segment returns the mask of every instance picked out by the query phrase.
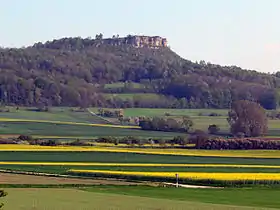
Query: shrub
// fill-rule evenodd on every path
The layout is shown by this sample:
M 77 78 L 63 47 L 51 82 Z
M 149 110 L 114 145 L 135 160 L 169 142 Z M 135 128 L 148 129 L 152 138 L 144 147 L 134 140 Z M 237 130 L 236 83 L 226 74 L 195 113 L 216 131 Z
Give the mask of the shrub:
M 167 112 L 163 115 L 167 116 L 171 116 L 171 114 Z
M 209 139 L 200 147 L 201 149 L 216 150 L 243 150 L 256 149 L 275 150 L 279 150 L 280 148 L 280 141 L 276 140 L 255 139 L 250 139 L 246 138 L 247 139 L 226 139 L 228 140 L 222 139 Z
M 157 141 L 160 146 L 165 146 L 166 144 L 166 140 L 162 139 L 160 139 L 158 140 Z
M 145 118 L 144 117 L 139 119 L 139 126 L 144 130 L 167 131 L 165 132 L 188 132 L 191 128 L 193 125 L 193 123 L 191 119 L 187 117 L 183 117 L 182 119 L 176 120 L 178 119 L 168 118 L 159 118 L 161 117 Z
M 13 140 L 7 139 L 0 139 L 0 144 L 17 144 L 17 142 Z
M 117 146 L 119 143 L 119 139 L 114 139 L 113 143 L 115 143 L 113 144 Z
M 244 138 L 245 136 L 246 135 L 242 132 L 238 132 L 236 135 L 237 138 Z
M 115 137 L 109 137 L 111 136 L 107 137 L 102 137 L 95 140 L 96 142 L 101 143 L 114 143 L 116 139 Z
M 221 114 L 215 113 L 213 112 L 208 115 L 210 116 L 221 116 Z
M 42 112 L 49 112 L 50 110 L 51 109 L 47 106 L 40 106 L 36 108 L 30 108 L 26 109 L 27 111 Z
M 18 140 L 27 141 L 32 141 L 33 139 L 33 137 L 29 135 L 20 135 L 18 138 Z
M 189 143 L 189 139 L 187 137 L 183 136 L 176 136 L 178 137 L 174 137 L 172 140 L 171 139 L 169 143 L 174 144 L 176 144 L 183 145 L 183 146 L 188 144 Z
M 118 118 L 122 118 L 124 117 L 124 113 L 122 109 L 117 110 L 113 110 L 100 108 L 99 110 L 98 108 L 98 115 L 105 117 L 109 117 L 114 118 L 112 117 Z
M 204 131 L 200 130 L 197 130 L 191 134 L 189 138 L 189 143 L 197 145 L 195 146 L 198 150 L 199 149 L 204 146 L 209 137 Z
M 88 146 L 91 145 L 87 143 L 83 141 L 82 141 L 79 139 L 78 139 L 74 141 L 66 144 L 66 145 L 75 146 Z
M 86 112 L 87 111 L 86 108 L 78 107 L 80 108 L 71 108 L 70 111 L 73 112 Z
M 31 141 L 28 143 L 32 145 L 49 146 L 56 146 L 61 145 L 58 141 L 52 140 L 45 140 L 35 139 Z
M 210 125 L 209 125 L 208 129 L 208 133 L 211 134 L 217 134 L 220 130 L 219 126 L 218 126 L 214 124 Z

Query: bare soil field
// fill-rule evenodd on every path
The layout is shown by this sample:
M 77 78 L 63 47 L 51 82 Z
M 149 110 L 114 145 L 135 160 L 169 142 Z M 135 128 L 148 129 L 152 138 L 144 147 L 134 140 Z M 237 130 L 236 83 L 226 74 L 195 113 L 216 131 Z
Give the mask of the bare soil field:
M 34 185 L 38 184 L 51 185 L 72 184 L 79 184 L 98 185 L 102 184 L 107 185 L 131 185 L 140 184 L 138 183 L 128 182 L 116 180 L 111 180 L 91 179 L 84 179 L 74 178 L 54 177 L 40 176 L 30 175 L 18 174 L 0 173 L 0 184 L 34 184 Z

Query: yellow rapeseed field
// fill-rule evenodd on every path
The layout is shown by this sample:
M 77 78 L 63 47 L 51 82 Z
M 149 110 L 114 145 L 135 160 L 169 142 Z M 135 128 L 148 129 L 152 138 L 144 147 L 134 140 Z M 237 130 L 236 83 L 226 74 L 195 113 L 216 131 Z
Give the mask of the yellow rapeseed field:
M 0 145 L 0 151 L 42 151 L 59 151 L 63 152 L 76 151 L 108 152 L 131 153 L 146 154 L 169 155 L 191 156 L 214 157 L 232 157 L 263 158 L 280 158 L 280 150 L 248 150 L 244 151 L 240 150 L 222 150 L 224 151 L 216 150 L 199 150 L 177 149 L 173 149 L 169 148 L 165 149 L 153 148 L 127 148 L 109 147 L 87 146 L 89 147 L 77 146 L 50 146 L 28 145 Z
M 144 163 L 110 163 L 90 162 L 22 162 L 0 161 L 0 165 L 35 165 L 56 166 L 61 166 L 59 165 L 68 166 L 107 166 L 118 167 L 116 166 L 123 167 L 201 167 L 206 168 L 204 167 L 211 168 L 263 168 L 280 169 L 280 165 L 243 165 L 223 164 L 172 164 Z
M 23 119 L 16 119 L 4 118 L 0 118 L 0 122 L 29 122 L 46 123 L 59 124 L 76 125 L 93 126 L 98 127 L 102 127 L 119 128 L 135 129 L 139 129 L 141 127 L 137 126 L 126 126 L 120 125 L 102 124 L 95 124 L 87 123 L 69 122 L 57 121 L 41 120 Z
M 114 175 L 135 176 L 150 177 L 175 178 L 176 174 L 179 174 L 179 178 L 183 179 L 204 180 L 218 180 L 222 181 L 255 180 L 273 180 L 277 181 L 280 180 L 280 173 L 216 173 L 194 172 L 143 172 L 123 171 L 119 171 L 97 170 L 78 170 L 72 169 L 68 172 L 81 173 L 103 174 Z

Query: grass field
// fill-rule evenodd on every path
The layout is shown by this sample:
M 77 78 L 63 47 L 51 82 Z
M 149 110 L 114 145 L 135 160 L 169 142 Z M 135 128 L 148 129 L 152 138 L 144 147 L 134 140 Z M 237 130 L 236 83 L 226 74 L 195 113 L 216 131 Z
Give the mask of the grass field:
M 17 110 L 14 108 L 10 108 L 10 112 L 6 113 L 0 113 L 0 134 L 27 134 L 41 136 L 65 136 L 82 137 L 117 136 L 136 136 L 148 138 L 149 137 L 157 137 L 170 138 L 182 134 L 174 133 L 143 131 L 138 131 L 124 127 L 120 128 L 122 126 L 110 125 L 110 121 L 105 120 L 88 112 L 77 112 L 71 111 L 71 108 L 61 107 L 62 108 L 52 107 L 50 112 L 43 112 L 29 111 L 25 108 L 21 108 Z M 194 123 L 193 129 L 200 129 L 207 131 L 209 124 L 216 124 L 220 127 L 222 132 L 228 132 L 229 128 L 227 120 L 227 110 L 203 109 L 153 109 L 131 108 L 123 110 L 126 117 L 147 116 L 164 116 L 168 113 L 174 118 L 179 118 L 183 116 L 190 116 Z M 268 135 L 275 137 L 280 136 L 280 120 L 269 120 L 269 131 Z M 94 124 L 107 126 L 114 128 L 106 129 L 93 128 Z M 207 116 L 212 113 L 216 113 L 222 116 Z M 90 110 L 97 113 L 97 108 L 91 108 Z M 112 118 L 111 121 L 115 122 Z
M 149 116 L 159 116 L 163 117 L 167 113 L 174 118 L 179 118 L 183 116 L 190 116 L 194 123 L 193 129 L 199 129 L 207 131 L 209 125 L 214 124 L 218 125 L 222 132 L 229 132 L 229 126 L 227 120 L 228 110 L 224 109 L 158 109 L 138 108 L 127 108 L 129 109 L 124 109 L 124 113 L 126 117 Z M 275 137 L 280 136 L 280 120 L 269 120 L 268 123 L 269 133 L 268 131 L 268 136 Z M 221 116 L 208 116 L 212 113 L 215 113 Z M 91 110 L 96 112 L 98 108 L 91 108 Z
M 2 200 L 5 204 L 5 210 L 31 210 L 29 209 L 39 210 L 43 209 L 48 210 L 80 210 L 84 209 L 103 210 L 115 209 L 130 210 L 142 209 L 143 210 L 180 210 L 184 209 L 203 210 L 213 209 L 222 210 L 234 209 L 243 210 L 253 210 L 274 208 L 275 209 L 280 208 L 279 193 L 279 189 L 229 189 L 222 190 L 210 189 L 188 189 L 141 187 L 129 187 L 99 186 L 81 190 L 77 189 L 34 189 L 30 188 L 26 189 L 5 189 L 10 194 Z
M 100 151 L 96 150 L 90 151 L 90 150 L 81 152 L 80 150 L 74 151 L 65 150 L 43 151 L 36 150 L 36 152 L 28 151 L 18 151 L 11 149 L 11 151 L 0 151 L 0 158 L 1 162 L 10 161 L 25 162 L 83 162 L 118 163 L 151 163 L 165 164 L 169 163 L 174 164 L 223 164 L 246 165 L 280 165 L 279 158 L 272 158 L 268 156 L 264 156 L 264 158 L 246 157 L 234 157 L 233 153 L 233 157 L 211 156 L 206 156 L 205 154 L 202 156 L 198 156 L 186 155 L 187 156 L 176 155 L 145 154 L 136 153 L 117 152 L 118 150 L 108 152 L 104 152 L 107 150 Z
M 84 137 L 93 138 L 105 136 L 117 136 L 121 137 L 128 136 L 134 136 L 146 138 L 151 137 L 173 138 L 174 136 L 183 135 L 178 133 L 166 132 L 149 131 L 145 131 L 138 129 L 127 129 L 123 128 L 92 126 L 86 125 L 72 124 L 67 124 L 43 123 L 35 122 L 0 122 L 0 135 L 7 134 L 20 135 L 22 134 L 29 135 L 46 136 L 44 137 L 51 136 L 57 136 L 57 137 L 61 136 Z
M 165 116 L 166 112 L 167 113 L 171 114 L 171 116 L 179 116 L 202 117 L 206 117 L 204 116 L 199 116 L 200 114 L 205 115 L 212 113 L 217 113 L 221 115 L 220 117 L 226 117 L 228 113 L 228 110 L 224 109 L 162 109 L 138 108 L 126 108 L 128 109 L 124 109 L 124 112 L 125 116 L 129 117 L 144 116 Z M 98 108 L 91 108 L 92 111 L 97 112 Z M 218 117 L 211 117 L 214 118 L 219 118 L 219 115 Z
M 88 112 L 75 112 L 71 111 L 71 107 L 52 107 L 49 112 L 42 112 L 32 111 L 28 110 L 33 108 L 20 107 L 18 111 L 17 109 L 13 107 L 9 107 L 10 112 L 1 112 L 0 114 L 0 118 L 15 119 L 19 119 L 40 120 L 57 121 L 76 122 L 91 123 L 95 121 L 97 119 L 93 119 L 93 116 Z
M 136 128 L 138 126 L 132 126 L 110 125 L 107 121 L 95 116 L 88 112 L 75 112 L 71 111 L 71 108 L 63 108 L 53 107 L 50 112 L 43 112 L 29 111 L 25 108 L 20 108 L 18 111 L 14 108 L 10 108 L 10 112 L 6 112 L 0 113 L 0 135 L 22 135 L 20 134 L 39 136 L 45 136 L 46 139 L 49 136 L 63 137 L 68 136 L 68 137 L 91 138 L 106 136 L 117 136 L 121 137 L 126 136 L 135 136 L 145 138 L 171 138 L 178 135 L 183 135 L 176 133 L 159 132 L 149 131 L 144 131 Z

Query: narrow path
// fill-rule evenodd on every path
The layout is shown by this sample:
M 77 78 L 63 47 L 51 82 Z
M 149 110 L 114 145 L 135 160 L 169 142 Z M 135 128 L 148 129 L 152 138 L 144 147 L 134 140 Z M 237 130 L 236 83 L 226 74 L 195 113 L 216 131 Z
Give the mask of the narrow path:
M 222 189 L 225 187 L 218 187 L 208 186 L 194 185 L 178 184 L 178 187 L 189 188 L 194 188 L 209 189 Z M 165 185 L 176 186 L 176 184 L 174 183 L 164 183 Z

